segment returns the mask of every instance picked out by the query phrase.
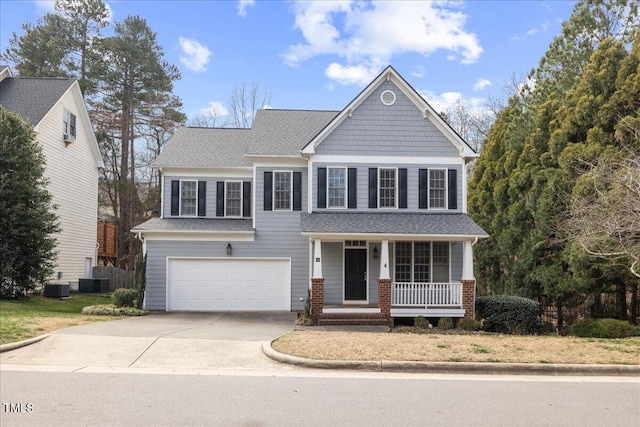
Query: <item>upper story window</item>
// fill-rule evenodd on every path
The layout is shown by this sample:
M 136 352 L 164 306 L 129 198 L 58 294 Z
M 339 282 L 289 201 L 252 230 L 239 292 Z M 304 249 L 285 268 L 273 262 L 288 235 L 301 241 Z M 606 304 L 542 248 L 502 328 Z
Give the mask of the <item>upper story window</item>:
M 389 169 L 381 168 L 379 171 L 379 207 L 384 208 L 396 208 L 397 190 L 396 169 Z
M 447 194 L 446 181 L 447 170 L 443 169 L 429 169 L 429 207 L 435 209 L 446 209 Z
M 328 168 L 328 208 L 346 208 L 346 168 Z
M 242 217 L 243 214 L 242 209 L 242 181 L 225 181 L 225 216 L 230 217 Z
M 196 216 L 197 212 L 197 180 L 181 180 L 180 183 L 180 216 Z
M 76 138 L 76 116 L 69 111 L 65 109 L 63 115 L 63 137 L 65 142 L 74 142 Z
M 274 210 L 291 210 L 292 194 L 292 172 L 289 171 L 285 172 L 279 172 L 275 171 L 273 176 L 274 184 Z

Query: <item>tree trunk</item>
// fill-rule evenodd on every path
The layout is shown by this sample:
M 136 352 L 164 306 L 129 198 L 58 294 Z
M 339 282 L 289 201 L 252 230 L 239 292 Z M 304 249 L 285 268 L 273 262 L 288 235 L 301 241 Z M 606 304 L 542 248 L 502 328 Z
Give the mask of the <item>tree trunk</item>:
M 637 283 L 633 283 L 631 288 L 632 292 L 631 308 L 630 323 L 634 325 L 638 324 L 637 318 L 638 314 L 638 287 Z

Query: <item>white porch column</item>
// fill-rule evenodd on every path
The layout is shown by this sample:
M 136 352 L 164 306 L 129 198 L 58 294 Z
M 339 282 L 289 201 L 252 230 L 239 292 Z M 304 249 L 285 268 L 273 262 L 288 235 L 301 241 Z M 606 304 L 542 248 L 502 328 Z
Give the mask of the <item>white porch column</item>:
M 321 239 L 316 239 L 314 243 L 314 254 L 313 273 L 312 278 L 316 279 L 317 278 L 323 278 L 322 265 L 322 256 L 321 243 Z
M 390 279 L 389 256 L 389 240 L 383 240 L 381 245 L 380 268 L 380 275 L 379 279 Z
M 462 280 L 475 280 L 474 274 L 473 257 L 473 242 L 469 241 L 465 241 L 463 244 L 463 265 Z

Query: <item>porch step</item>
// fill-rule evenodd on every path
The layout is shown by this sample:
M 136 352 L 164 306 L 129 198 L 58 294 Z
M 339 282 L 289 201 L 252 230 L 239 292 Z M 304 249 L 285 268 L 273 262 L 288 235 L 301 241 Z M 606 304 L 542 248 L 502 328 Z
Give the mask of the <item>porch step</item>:
M 377 313 L 364 313 L 360 314 L 350 313 L 322 313 L 318 319 L 318 323 L 320 326 L 339 325 L 381 325 L 388 326 L 390 322 L 384 315 Z

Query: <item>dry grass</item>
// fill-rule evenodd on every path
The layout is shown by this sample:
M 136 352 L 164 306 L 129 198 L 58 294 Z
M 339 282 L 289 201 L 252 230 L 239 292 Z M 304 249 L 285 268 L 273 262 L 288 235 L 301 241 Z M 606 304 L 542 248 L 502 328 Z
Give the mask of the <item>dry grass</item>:
M 100 321 L 108 321 L 118 319 L 121 317 L 89 316 L 82 316 L 80 317 L 4 317 L 0 319 L 3 328 L 8 331 L 0 336 L 0 344 L 5 344 L 31 338 L 65 328 Z
M 489 334 L 436 334 L 341 332 L 309 331 L 294 331 L 280 338 L 273 343 L 273 348 L 280 352 L 302 357 L 323 360 L 356 360 L 360 361 L 387 360 L 445 362 L 483 362 L 573 364 L 609 364 L 640 365 L 640 337 L 621 339 L 599 339 L 551 336 L 520 336 Z

